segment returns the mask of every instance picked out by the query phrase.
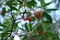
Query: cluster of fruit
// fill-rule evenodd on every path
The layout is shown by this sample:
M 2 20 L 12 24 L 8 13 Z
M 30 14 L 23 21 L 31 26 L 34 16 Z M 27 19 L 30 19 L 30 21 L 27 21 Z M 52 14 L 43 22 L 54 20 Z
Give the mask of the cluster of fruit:
M 44 32 L 40 31 L 42 30 L 38 30 L 38 33 L 42 33 L 40 34 L 44 35 Z
M 40 30 L 36 31 L 40 34 L 45 35 L 43 34 L 45 33 Z M 33 40 L 36 40 L 36 37 L 34 37 Z
M 35 13 L 34 14 L 37 19 L 42 19 L 42 16 L 40 14 L 42 13 L 37 12 Z M 30 23 L 32 21 L 32 17 L 28 16 L 30 17 L 24 18 L 23 19 L 24 21 L 28 20 Z

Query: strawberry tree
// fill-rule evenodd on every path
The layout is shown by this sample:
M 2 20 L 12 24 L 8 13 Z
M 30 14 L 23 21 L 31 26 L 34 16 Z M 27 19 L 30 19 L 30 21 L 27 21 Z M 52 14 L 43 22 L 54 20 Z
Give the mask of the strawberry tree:
M 2 15 L 3 18 L 4 18 L 3 24 L 0 23 L 0 25 L 2 28 L 0 28 L 1 33 L 0 33 L 1 35 L 0 35 L 0 40 L 13 40 L 14 37 L 14 34 L 18 35 L 20 37 L 21 40 L 59 40 L 59 38 L 57 32 L 53 29 L 51 25 L 52 25 L 52 19 L 51 16 L 49 14 L 52 11 L 58 10 L 55 8 L 55 9 L 53 8 L 53 9 L 46 9 L 46 6 L 50 5 L 52 2 L 46 3 L 44 2 L 44 0 L 6 0 L 6 1 L 2 0 L 3 1 L 3 4 L 2 5 L 0 5 L 2 7 L 2 11 L 0 11 L 0 15 Z M 42 5 L 37 6 L 38 3 L 37 1 L 39 1 L 40 4 Z M 24 24 L 21 24 L 22 20 L 24 21 Z M 22 26 L 19 27 L 18 25 L 20 23 Z M 21 30 L 21 32 L 19 33 L 19 30 Z M 2 7 L 2 5 L 4 5 L 4 7 Z M 8 18 L 7 18 L 7 15 L 8 15 Z M 38 11 L 37 9 L 39 9 Z M 8 6 L 6 7 L 6 6 Z M 19 21 L 19 20 L 21 20 Z M 37 11 L 36 10 L 37 10 Z

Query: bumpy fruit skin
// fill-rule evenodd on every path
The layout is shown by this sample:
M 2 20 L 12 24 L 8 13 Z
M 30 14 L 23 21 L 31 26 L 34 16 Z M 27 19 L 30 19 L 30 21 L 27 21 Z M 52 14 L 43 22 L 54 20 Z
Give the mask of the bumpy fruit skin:
M 28 19 L 24 18 L 22 19 L 25 21 Z
M 33 18 L 29 17 L 26 19 L 30 22 L 33 20 L 31 19 Z

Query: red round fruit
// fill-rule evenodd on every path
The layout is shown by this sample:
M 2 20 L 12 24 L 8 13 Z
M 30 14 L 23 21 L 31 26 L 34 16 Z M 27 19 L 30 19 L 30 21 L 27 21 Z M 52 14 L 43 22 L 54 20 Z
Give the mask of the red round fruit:
M 29 17 L 26 19 L 30 22 L 33 20 L 31 19 L 33 18 Z
M 40 16 L 35 16 L 38 18 L 40 18 Z
M 44 32 L 41 32 L 42 35 L 44 35 Z
M 42 15 L 41 17 L 38 13 L 35 13 L 36 18 L 41 19 L 42 19 Z
M 41 30 L 38 30 L 38 33 L 41 33 Z
M 39 14 L 37 13 L 35 13 L 35 15 L 38 19 L 39 18 Z

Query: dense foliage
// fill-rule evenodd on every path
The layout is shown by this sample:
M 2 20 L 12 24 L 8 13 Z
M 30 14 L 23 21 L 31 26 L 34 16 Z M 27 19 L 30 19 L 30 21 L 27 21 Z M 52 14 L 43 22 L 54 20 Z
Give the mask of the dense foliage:
M 52 2 L 46 3 L 44 2 L 44 0 L 38 0 L 36 1 L 36 0 L 2 0 L 0 1 L 0 7 L 2 7 L 2 11 L 0 11 L 0 15 L 2 15 L 3 18 L 4 18 L 4 20 L 3 23 L 0 23 L 0 31 L 1 31 L 0 36 L 1 39 L 0 40 L 13 40 L 14 36 L 13 34 L 15 34 L 18 35 L 21 38 L 21 40 L 59 40 L 59 38 L 57 32 L 54 31 L 51 25 L 53 20 L 52 19 L 51 16 L 49 14 L 51 11 L 54 11 L 57 10 L 56 8 L 55 9 L 53 8 L 53 9 L 48 9 L 46 7 L 51 4 Z M 22 22 L 22 20 L 24 21 L 24 24 L 21 24 L 22 26 L 20 27 L 17 25 Z M 20 28 L 21 32 L 19 34 L 18 31 Z M 37 5 L 38 4 L 38 2 L 40 3 L 40 5 Z M 37 10 L 38 8 L 39 10 Z M 20 16 L 20 17 L 17 17 Z M 37 2 L 37 1 L 39 1 Z M 19 20 L 21 20 L 19 21 Z M 1 19 L 0 19 L 1 20 Z

